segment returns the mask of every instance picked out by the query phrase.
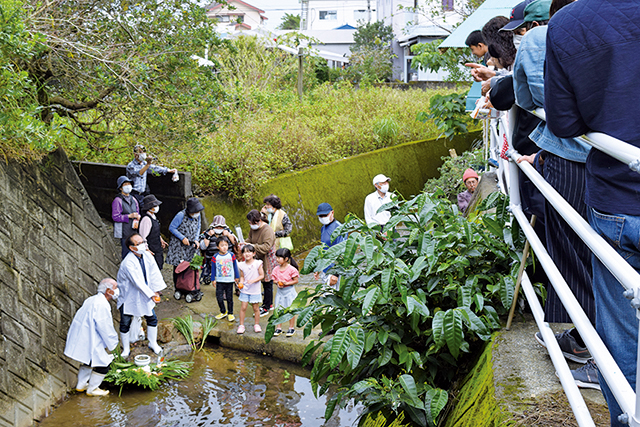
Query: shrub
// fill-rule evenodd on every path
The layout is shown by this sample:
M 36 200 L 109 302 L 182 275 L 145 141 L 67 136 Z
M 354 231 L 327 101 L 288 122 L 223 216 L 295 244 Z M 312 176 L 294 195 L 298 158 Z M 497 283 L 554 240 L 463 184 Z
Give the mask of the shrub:
M 340 276 L 339 290 L 320 285 L 313 290 L 303 289 L 289 309 L 278 309 L 270 319 L 264 336 L 268 343 L 276 326 L 298 315 L 297 324 L 308 338 L 315 326 L 322 328 L 321 337 L 331 337 L 326 341 L 312 340 L 306 348 L 302 363 L 308 363 L 314 353 L 318 351 L 311 374 L 312 388 L 317 395 L 323 395 L 332 385 L 338 388 L 328 402 L 325 417 L 329 418 L 337 405 L 352 399 L 364 403 L 367 412 L 380 411 L 406 412 L 417 425 L 434 425 L 448 398 L 447 390 L 462 365 L 500 325 L 498 315 L 507 312 L 513 299 L 515 273 L 522 243 L 518 229 L 511 229 L 505 196 L 495 192 L 487 199 L 484 208 L 496 207 L 496 213 L 482 215 L 472 221 L 462 217 L 440 190 L 432 195 L 424 193 L 408 201 L 395 200 L 384 207 L 393 213 L 385 227 L 370 228 L 352 215 L 333 235 L 350 234 L 346 240 L 326 250 L 316 246 L 307 256 L 302 273 L 322 270 L 332 265 L 330 272 Z
M 464 172 L 467 168 L 471 168 L 479 173 L 486 168 L 486 163 L 482 149 L 476 149 L 462 153 L 456 157 L 446 156 L 442 156 L 443 164 L 438 169 L 439 177 L 428 179 L 424 187 L 425 192 L 433 193 L 439 189 L 443 191 L 452 202 L 456 202 L 457 198 L 457 194 L 466 190 L 462 178 Z

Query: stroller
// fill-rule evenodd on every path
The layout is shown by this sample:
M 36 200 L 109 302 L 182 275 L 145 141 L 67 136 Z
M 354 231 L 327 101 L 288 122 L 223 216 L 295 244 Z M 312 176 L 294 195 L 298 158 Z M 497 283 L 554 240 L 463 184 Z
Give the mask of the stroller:
M 199 269 L 195 269 L 191 268 L 191 263 L 188 261 L 183 261 L 176 267 L 175 272 L 177 275 L 174 298 L 179 301 L 184 294 L 186 303 L 189 303 L 201 300 L 203 295 L 200 288 L 199 279 Z

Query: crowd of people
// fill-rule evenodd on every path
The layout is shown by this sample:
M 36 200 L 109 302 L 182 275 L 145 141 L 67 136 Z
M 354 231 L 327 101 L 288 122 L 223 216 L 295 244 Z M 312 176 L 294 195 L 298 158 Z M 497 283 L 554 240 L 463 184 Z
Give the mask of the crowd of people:
M 468 35 L 467 44 L 476 56 L 483 58 L 484 64 L 468 64 L 476 81 L 480 81 L 487 106 L 500 110 L 511 110 L 511 144 L 522 156 L 518 162 L 529 161 L 553 188 L 636 270 L 640 272 L 640 220 L 640 176 L 626 165 L 576 138 L 590 131 L 601 132 L 635 146 L 640 146 L 640 123 L 634 118 L 633 108 L 640 94 L 640 87 L 635 81 L 636 56 L 633 49 L 640 40 L 640 26 L 630 18 L 640 12 L 640 3 L 631 1 L 591 0 L 526 0 L 514 6 L 510 18 L 499 16 L 488 21 L 480 31 Z M 599 259 L 595 257 L 554 208 L 546 203 L 534 186 L 520 173 L 520 192 L 524 212 L 537 216 L 536 230 L 547 250 L 631 386 L 635 387 L 638 334 L 637 314 L 623 295 L 624 289 Z M 569 329 L 555 336 L 566 358 L 586 364 L 572 373 L 579 387 L 601 388 L 610 409 L 611 426 L 623 425 L 619 418 L 621 410 L 576 329 Z M 550 322 L 571 322 L 553 287 L 549 286 L 545 310 L 546 320 Z M 540 108 L 546 111 L 546 123 L 529 112 Z M 546 345 L 538 333 L 535 339 Z

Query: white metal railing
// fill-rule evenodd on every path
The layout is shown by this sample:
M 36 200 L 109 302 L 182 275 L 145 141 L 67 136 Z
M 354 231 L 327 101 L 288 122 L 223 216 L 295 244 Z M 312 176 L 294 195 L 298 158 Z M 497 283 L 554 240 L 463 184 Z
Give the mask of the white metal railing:
M 514 121 L 508 119 L 506 112 L 489 118 L 490 139 L 489 156 L 498 162 L 497 174 L 499 189 L 510 196 L 510 211 L 519 224 L 558 296 L 594 359 L 602 375 L 623 412 L 620 421 L 635 427 L 640 427 L 640 398 L 631 387 L 591 323 L 522 211 L 520 200 L 518 177 L 518 167 L 527 176 L 576 233 L 619 281 L 625 289 L 624 293 L 635 309 L 640 308 L 640 275 L 604 240 L 588 224 L 554 188 L 527 162 L 516 163 L 521 155 L 511 147 L 506 153 L 509 162 L 500 157 L 505 137 L 510 148 L 512 131 L 508 125 Z M 550 327 L 544 320 L 544 312 L 525 271 L 522 280 L 522 287 L 550 356 L 571 406 L 579 426 L 594 426 L 593 421 Z M 628 165 L 633 171 L 640 172 L 640 149 L 604 134 L 594 132 L 581 137 L 583 141 Z M 535 110 L 534 114 L 545 120 L 544 110 Z M 640 353 L 636 364 L 640 367 Z

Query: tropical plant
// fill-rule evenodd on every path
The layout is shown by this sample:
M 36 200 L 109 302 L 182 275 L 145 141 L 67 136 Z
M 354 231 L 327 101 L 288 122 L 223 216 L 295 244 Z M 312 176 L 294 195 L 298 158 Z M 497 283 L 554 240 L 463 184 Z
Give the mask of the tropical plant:
M 183 317 L 175 317 L 172 321 L 177 330 L 184 336 L 187 342 L 193 350 L 202 351 L 207 336 L 217 323 L 214 317 L 210 316 L 206 316 L 202 325 L 202 337 L 199 348 L 196 343 L 196 339 L 194 335 L 194 322 L 191 315 L 187 315 Z
M 297 324 L 307 338 L 317 325 L 322 329 L 320 339 L 311 340 L 305 351 L 303 363 L 307 363 L 316 355 L 311 374 L 313 392 L 322 396 L 332 385 L 337 387 L 327 406 L 325 417 L 329 418 L 337 405 L 352 399 L 363 402 L 367 408 L 366 412 L 382 411 L 406 412 L 417 425 L 434 425 L 448 398 L 447 390 L 461 367 L 500 325 L 498 316 L 508 310 L 513 299 L 515 274 L 522 242 L 518 227 L 510 224 L 506 197 L 496 192 L 486 199 L 482 208 L 496 207 L 494 213 L 481 215 L 472 221 L 459 215 L 457 208 L 439 190 L 432 194 L 423 193 L 407 201 L 394 200 L 380 208 L 391 211 L 391 218 L 385 226 L 370 228 L 359 219 L 349 215 L 346 223 L 335 231 L 334 235 L 350 234 L 346 240 L 326 250 L 320 246 L 313 248 L 305 260 L 303 274 L 331 267 L 330 272 L 340 276 L 339 290 L 322 286 L 301 291 L 290 308 L 277 310 L 266 328 L 265 339 L 270 341 L 276 325 L 298 316 Z
M 417 114 L 417 120 L 424 122 L 433 120 L 435 124 L 442 132 L 442 136 L 452 139 L 455 135 L 467 133 L 467 124 L 473 120 L 466 115 L 466 93 L 453 93 L 445 95 L 434 95 L 430 100 L 430 109 L 429 113 L 421 112 Z
M 300 30 L 300 22 L 301 18 L 300 15 L 296 15 L 285 13 L 280 24 L 278 25 L 277 29 L 284 30 Z

